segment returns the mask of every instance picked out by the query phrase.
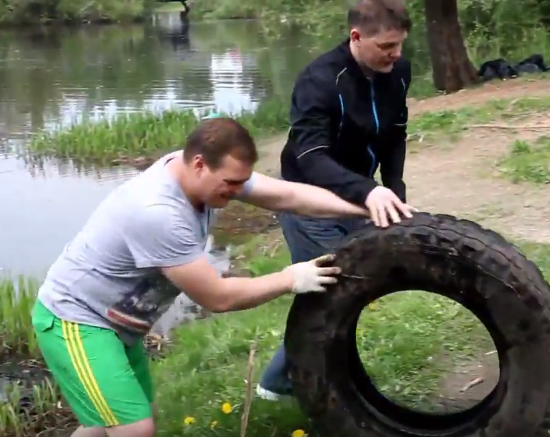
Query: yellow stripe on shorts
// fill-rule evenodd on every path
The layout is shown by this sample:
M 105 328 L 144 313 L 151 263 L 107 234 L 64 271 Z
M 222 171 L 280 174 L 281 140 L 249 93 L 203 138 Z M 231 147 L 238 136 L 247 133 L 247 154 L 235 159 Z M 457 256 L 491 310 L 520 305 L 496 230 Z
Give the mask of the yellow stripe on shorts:
M 107 426 L 115 426 L 119 424 L 113 413 L 102 394 L 87 359 L 85 351 L 79 332 L 78 325 L 72 322 L 62 321 L 63 334 L 72 363 L 83 386 L 96 409 Z

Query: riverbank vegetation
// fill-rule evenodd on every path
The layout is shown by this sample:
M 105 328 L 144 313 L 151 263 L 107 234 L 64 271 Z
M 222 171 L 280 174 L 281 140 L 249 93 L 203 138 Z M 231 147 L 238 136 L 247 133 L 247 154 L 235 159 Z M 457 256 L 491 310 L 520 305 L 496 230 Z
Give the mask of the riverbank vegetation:
M 533 141 L 517 140 L 512 143 L 509 148 L 509 153 L 499 161 L 498 166 L 501 175 L 516 183 L 528 182 L 536 184 L 546 184 L 550 183 L 550 169 L 548 164 L 550 161 L 550 137 L 545 135 L 540 137 Z
M 422 143 L 425 148 L 432 141 L 445 136 L 446 142 L 452 143 L 472 128 L 478 128 L 491 123 L 499 125 L 503 123 L 507 125 L 519 117 L 523 118 L 527 116 L 544 113 L 550 108 L 550 96 L 542 96 L 538 97 L 498 98 L 491 99 L 479 104 L 467 106 L 461 108 L 436 111 L 427 111 L 416 117 L 412 117 L 408 125 L 409 144 Z
M 21 277 L 16 279 L 12 278 L 5 278 L 0 281 L 0 361 L 5 356 L 24 355 L 34 357 L 38 351 L 36 341 L 29 329 L 31 322 L 31 309 L 34 302 L 34 296 L 37 289 L 37 282 L 33 279 Z
M 40 157 L 70 157 L 78 161 L 117 165 L 124 163 L 139 165 L 146 165 L 161 153 L 181 149 L 188 134 L 195 128 L 206 113 L 200 113 L 190 110 L 169 110 L 160 114 L 149 112 L 120 116 L 113 120 L 103 119 L 99 121 L 86 120 L 75 123 L 67 129 L 59 129 L 36 136 L 29 143 L 30 152 Z M 244 111 L 238 114 L 219 113 L 223 115 L 231 115 L 246 127 L 255 138 L 261 138 L 286 129 L 288 125 L 287 119 L 288 105 L 284 102 L 277 100 L 261 102 L 255 111 Z
M 207 435 L 226 437 L 236 435 L 242 425 L 241 418 L 247 399 L 246 395 L 248 383 L 255 387 L 261 371 L 283 340 L 286 317 L 292 301 L 291 297 L 284 297 L 264 306 L 249 311 L 219 315 L 185 325 L 175 331 L 169 351 L 164 358 L 151 361 L 157 394 L 159 434 L 172 436 Z M 357 342 L 365 367 L 381 391 L 388 397 L 411 407 L 426 409 L 434 405 L 434 399 L 450 363 L 437 358 L 452 355 L 453 364 L 490 352 L 494 347 L 486 331 L 473 315 L 459 305 L 443 297 L 428 293 L 411 291 L 398 293 L 378 300 L 365 309 L 358 325 Z M 41 430 L 44 437 L 59 435 L 60 430 L 74 425 L 74 419 L 65 405 L 58 402 L 58 389 L 48 378 L 28 386 L 8 389 L 10 402 L 0 404 L 0 431 L 1 435 L 33 437 Z M 308 421 L 294 400 L 275 403 L 255 399 L 247 425 L 249 435 L 266 435 L 280 437 L 301 436 L 308 432 Z M 13 350 L 22 350 L 33 336 L 28 313 L 37 285 L 35 281 L 18 283 L 27 285 L 22 304 L 13 306 L 11 281 L 6 279 L 0 289 L 3 304 L 11 302 L 12 316 L 2 318 L 2 333 L 15 325 L 20 335 L 3 338 L 3 344 Z M 288 263 L 288 252 L 284 245 L 278 245 L 275 250 L 258 254 L 242 262 L 247 264 L 246 270 L 258 275 L 278 270 Z M 524 242 L 520 247 L 534 260 L 538 262 L 545 275 L 550 273 L 550 246 Z M 26 358 L 40 362 L 40 355 L 33 347 Z M 0 380 L 6 373 L 6 365 L 0 365 Z M 248 254 L 249 248 L 239 252 L 239 256 Z M 251 368 L 250 351 L 253 346 L 254 352 Z M 254 244 L 261 244 L 257 237 Z
M 188 133 L 198 125 L 201 115 L 192 111 L 172 110 L 157 114 L 147 112 L 118 117 L 114 120 L 88 121 L 76 123 L 66 129 L 59 129 L 38 135 L 29 142 L 29 150 L 35 160 L 45 157 L 71 158 L 84 163 L 96 163 L 115 165 L 126 163 L 140 167 L 148 165 L 161 154 L 182 148 Z M 550 97 L 542 97 L 536 99 L 528 97 L 513 99 L 495 99 L 476 106 L 470 106 L 455 110 L 445 110 L 434 112 L 426 112 L 410 120 L 408 133 L 412 142 L 420 141 L 424 147 L 429 140 L 444 134 L 451 138 L 456 137 L 472 124 L 486 123 L 490 121 L 509 120 L 516 116 L 521 116 L 528 112 L 534 113 L 546 110 L 550 104 Z M 288 128 L 288 104 L 280 100 L 262 102 L 254 112 L 244 112 L 234 116 L 252 133 L 255 138 L 261 139 L 266 136 L 283 131 Z

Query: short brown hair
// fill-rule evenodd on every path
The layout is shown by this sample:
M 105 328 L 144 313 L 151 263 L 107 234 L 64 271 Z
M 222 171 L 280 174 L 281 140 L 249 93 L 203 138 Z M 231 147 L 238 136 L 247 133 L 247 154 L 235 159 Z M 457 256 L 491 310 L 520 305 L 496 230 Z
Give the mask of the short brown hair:
M 202 121 L 199 126 L 192 131 L 187 138 L 183 154 L 183 158 L 185 162 L 190 162 L 193 157 L 199 154 L 203 157 L 206 164 L 213 169 L 218 169 L 222 164 L 223 159 L 229 155 L 239 160 L 253 165 L 258 159 L 258 154 L 255 142 L 247 129 L 237 121 L 233 119 L 224 117 L 220 117 Z
M 409 32 L 412 26 L 412 22 L 409 16 L 404 0 L 362 0 L 348 10 L 348 24 L 350 27 L 358 27 L 370 36 L 375 34 L 382 30 L 393 30 Z

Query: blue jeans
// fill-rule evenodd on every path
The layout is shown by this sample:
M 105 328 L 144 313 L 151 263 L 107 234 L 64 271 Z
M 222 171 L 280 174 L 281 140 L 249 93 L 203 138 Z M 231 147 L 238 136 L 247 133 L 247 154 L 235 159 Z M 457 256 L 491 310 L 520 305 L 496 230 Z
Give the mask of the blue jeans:
M 279 220 L 285 240 L 289 248 L 292 263 L 305 262 L 331 252 L 332 248 L 348 234 L 365 226 L 365 219 L 352 218 L 340 219 L 319 219 L 284 213 L 280 213 Z M 292 393 L 285 353 L 284 345 L 282 345 L 272 359 L 262 376 L 260 383 L 262 388 L 281 395 L 288 395 Z

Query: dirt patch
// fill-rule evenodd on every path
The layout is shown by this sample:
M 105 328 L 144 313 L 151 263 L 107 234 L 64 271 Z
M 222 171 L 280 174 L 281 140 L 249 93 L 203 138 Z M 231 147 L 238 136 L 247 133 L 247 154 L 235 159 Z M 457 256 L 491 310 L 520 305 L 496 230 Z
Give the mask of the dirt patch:
M 405 177 L 408 187 L 408 198 L 410 203 L 421 210 L 437 213 L 446 213 L 474 220 L 511 238 L 524 239 L 546 243 L 550 243 L 550 228 L 544 225 L 550 213 L 550 205 L 540 199 L 548 198 L 550 187 L 514 184 L 494 176 L 496 162 L 507 150 L 510 143 L 516 139 L 531 140 L 547 132 L 543 130 L 480 129 L 476 128 L 465 132 L 460 140 L 455 142 L 442 138 L 437 145 L 411 144 L 412 151 L 407 158 Z M 411 118 L 424 112 L 452 109 L 483 103 L 490 99 L 548 95 L 550 91 L 547 80 L 517 80 L 496 82 L 448 95 L 443 95 L 419 101 L 410 98 L 410 108 Z M 280 152 L 287 134 L 260 143 L 263 157 L 257 167 L 258 171 L 276 175 L 279 168 Z M 550 114 L 537 114 L 529 118 L 523 117 L 519 123 L 523 126 L 541 124 L 550 119 Z
M 78 425 L 69 407 L 64 403 L 63 399 L 59 400 L 55 399 L 54 393 L 45 385 L 41 385 L 48 379 L 52 382 L 51 374 L 45 367 L 42 361 L 26 358 L 22 356 L 4 356 L 0 365 L 0 402 L 11 400 L 13 414 L 23 419 L 19 424 L 24 427 L 20 430 L 26 436 L 31 437 L 40 435 L 46 437 L 50 436 L 63 437 L 71 435 Z M 17 397 L 12 398 L 14 388 L 16 389 Z M 13 418 L 12 414 L 7 419 Z
M 222 246 L 229 244 L 236 245 L 244 243 L 252 236 L 265 233 L 278 227 L 278 222 L 276 216 L 273 212 L 261 208 L 257 208 L 242 202 L 231 202 L 228 206 L 221 211 L 212 229 L 212 233 L 217 244 Z
M 256 166 L 256 171 L 276 177 L 278 177 L 280 166 L 280 156 L 281 150 L 284 145 L 288 135 L 285 133 L 260 142 L 258 145 L 260 155 L 260 159 Z
M 521 98 L 528 96 L 534 96 L 539 97 L 543 95 L 550 95 L 550 89 L 548 86 L 548 81 L 543 79 L 531 79 L 520 78 L 506 81 L 493 81 L 480 86 L 468 89 L 462 90 L 456 93 L 445 95 L 441 95 L 424 99 L 408 98 L 409 115 L 413 117 L 425 112 L 458 109 L 466 106 L 486 104 L 487 100 L 504 98 L 508 99 Z
M 454 364 L 450 356 L 448 360 L 450 370 L 442 380 L 440 384 L 437 397 L 434 401 L 435 407 L 448 412 L 458 412 L 475 406 L 488 396 L 498 383 L 500 373 L 498 355 L 495 351 L 488 351 L 479 354 L 470 360 L 464 360 Z
M 0 365 L 0 400 L 5 388 L 9 385 L 18 385 L 23 399 L 32 394 L 32 387 L 36 384 L 41 382 L 50 375 L 42 362 L 31 359 L 26 359 L 22 357 L 5 358 Z
M 544 185 L 514 184 L 501 178 L 496 169 L 496 163 L 507 151 L 511 142 L 517 139 L 532 140 L 543 133 L 529 130 L 520 130 L 516 133 L 511 130 L 483 130 L 467 131 L 461 140 L 451 148 L 436 149 L 431 147 L 428 154 L 420 152 L 409 157 L 406 165 L 405 176 L 409 189 L 408 194 L 409 202 L 420 209 L 435 213 L 446 213 L 470 219 L 514 239 L 526 239 L 537 242 L 550 243 L 550 229 L 544 224 L 550 212 L 550 204 L 540 200 L 548 198 L 550 187 Z M 534 120 L 523 120 L 522 125 L 534 124 L 540 120 L 537 116 Z

